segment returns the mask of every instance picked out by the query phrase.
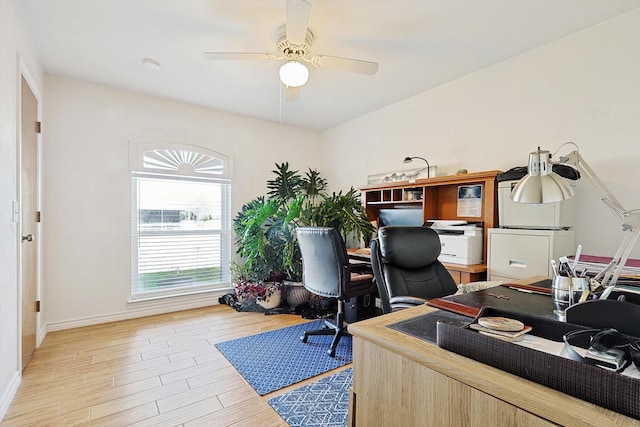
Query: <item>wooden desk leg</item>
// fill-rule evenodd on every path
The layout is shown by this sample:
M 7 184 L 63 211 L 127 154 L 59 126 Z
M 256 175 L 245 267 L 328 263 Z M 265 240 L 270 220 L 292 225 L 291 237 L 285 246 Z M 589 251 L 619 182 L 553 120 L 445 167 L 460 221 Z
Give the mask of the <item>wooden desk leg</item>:
M 486 272 L 482 273 L 475 273 L 461 272 L 461 283 L 468 283 L 480 281 L 485 281 L 486 279 Z
M 353 390 L 353 387 L 350 387 L 349 392 L 348 412 L 347 427 L 356 427 L 356 422 L 355 417 L 356 413 L 355 411 L 356 405 L 356 395 Z

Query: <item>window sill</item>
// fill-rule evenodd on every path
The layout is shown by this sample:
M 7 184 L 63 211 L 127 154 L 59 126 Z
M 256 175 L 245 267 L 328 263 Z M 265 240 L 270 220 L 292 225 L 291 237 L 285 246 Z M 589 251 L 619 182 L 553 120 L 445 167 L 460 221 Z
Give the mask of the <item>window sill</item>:
M 233 289 L 230 284 L 229 287 L 217 288 L 193 289 L 188 291 L 177 289 L 170 290 L 154 293 L 143 293 L 131 295 L 127 303 L 129 307 L 144 305 L 149 305 L 164 304 L 162 305 L 172 304 L 172 302 L 185 302 L 213 298 L 217 303 L 217 298 L 228 293 L 232 292 Z

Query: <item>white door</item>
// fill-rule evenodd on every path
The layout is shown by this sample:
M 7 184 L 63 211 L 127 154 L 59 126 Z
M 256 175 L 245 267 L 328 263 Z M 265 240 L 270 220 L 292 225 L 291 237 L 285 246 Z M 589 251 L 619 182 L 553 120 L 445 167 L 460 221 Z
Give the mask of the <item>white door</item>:
M 37 279 L 38 257 L 37 244 L 38 236 L 37 223 L 39 222 L 38 201 L 38 157 L 37 136 L 39 125 L 37 121 L 37 100 L 26 80 L 22 76 L 21 87 L 21 136 L 20 165 L 21 169 L 20 182 L 20 202 L 21 260 L 22 323 L 22 357 L 21 361 L 23 370 L 30 360 L 36 347 L 37 311 Z

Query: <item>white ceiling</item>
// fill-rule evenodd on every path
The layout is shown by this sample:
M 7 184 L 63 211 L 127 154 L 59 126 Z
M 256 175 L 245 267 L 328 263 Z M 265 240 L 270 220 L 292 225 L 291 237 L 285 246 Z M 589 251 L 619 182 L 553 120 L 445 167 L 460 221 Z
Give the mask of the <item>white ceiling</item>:
M 253 52 L 276 53 L 273 31 L 285 22 L 285 0 L 17 0 L 18 6 L 46 72 L 80 80 L 314 130 L 323 130 L 504 60 L 636 8 L 640 7 L 640 0 L 308 0 L 312 5 L 309 27 L 316 37 L 310 53 L 375 61 L 379 63 L 379 72 L 373 76 L 310 67 L 310 77 L 296 101 L 282 101 L 278 72 L 281 61 L 205 61 L 202 56 L 204 51 Z M 161 70 L 150 70 L 142 66 L 142 58 L 153 58 L 162 64 Z

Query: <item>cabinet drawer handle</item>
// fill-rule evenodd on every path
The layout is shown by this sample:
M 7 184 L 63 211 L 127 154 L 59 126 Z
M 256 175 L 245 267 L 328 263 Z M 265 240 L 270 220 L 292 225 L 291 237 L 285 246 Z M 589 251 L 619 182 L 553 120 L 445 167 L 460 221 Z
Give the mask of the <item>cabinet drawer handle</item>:
M 527 266 L 527 261 L 525 260 L 509 259 L 509 266 L 511 267 L 522 268 L 526 268 Z

